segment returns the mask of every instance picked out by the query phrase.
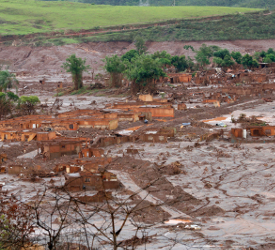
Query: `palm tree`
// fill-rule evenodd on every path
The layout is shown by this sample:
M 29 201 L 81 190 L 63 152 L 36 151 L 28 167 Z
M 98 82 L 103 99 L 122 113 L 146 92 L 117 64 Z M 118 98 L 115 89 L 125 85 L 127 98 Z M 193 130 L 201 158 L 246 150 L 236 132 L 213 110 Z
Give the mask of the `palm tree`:
M 15 76 L 15 75 L 6 70 L 4 71 L 0 71 L 0 92 L 2 92 L 4 90 L 6 93 L 7 89 L 9 89 L 13 87 L 15 87 L 17 91 L 17 89 L 18 81 Z

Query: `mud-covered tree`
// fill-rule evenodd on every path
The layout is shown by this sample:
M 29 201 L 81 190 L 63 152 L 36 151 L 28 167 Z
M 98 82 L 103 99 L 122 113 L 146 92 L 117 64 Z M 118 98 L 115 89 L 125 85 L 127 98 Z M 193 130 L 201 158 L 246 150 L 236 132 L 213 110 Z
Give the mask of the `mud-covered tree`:
M 104 58 L 105 66 L 104 65 L 105 69 L 111 75 L 111 79 L 112 87 L 121 87 L 122 83 L 123 72 L 125 71 L 125 65 L 124 63 L 119 56 L 115 55 L 114 55 L 110 57 L 106 56 L 105 60 Z
M 6 93 L 0 92 L 0 120 L 4 118 L 8 115 L 11 114 L 13 109 L 15 105 L 15 103 L 18 99 L 19 97 L 13 93 L 11 92 Z
M 72 54 L 71 56 L 67 58 L 65 63 L 63 63 L 62 68 L 64 68 L 67 72 L 71 73 L 73 82 L 74 84 L 74 89 L 77 90 L 83 87 L 83 83 L 82 78 L 83 72 L 87 71 L 90 67 L 89 65 L 85 65 L 86 63 L 86 59 L 78 58 L 77 58 L 75 54 Z
M 28 115 L 33 114 L 35 113 L 35 109 L 38 103 L 40 103 L 40 101 L 38 97 L 36 96 L 21 96 L 19 99 L 18 104 L 18 108 Z
M 155 88 L 155 80 L 159 79 L 161 77 L 166 76 L 162 68 L 162 65 L 160 59 L 153 59 L 152 56 L 148 55 L 141 55 L 141 56 L 135 59 L 132 63 L 128 63 L 126 72 L 128 79 L 132 81 L 132 86 L 131 84 L 132 92 L 136 93 L 140 91 L 145 91 L 152 92 Z
M 10 89 L 14 87 L 17 88 L 18 84 L 18 80 L 16 79 L 15 75 L 6 70 L 4 71 L 0 71 L 0 91 L 7 91 L 7 89 Z

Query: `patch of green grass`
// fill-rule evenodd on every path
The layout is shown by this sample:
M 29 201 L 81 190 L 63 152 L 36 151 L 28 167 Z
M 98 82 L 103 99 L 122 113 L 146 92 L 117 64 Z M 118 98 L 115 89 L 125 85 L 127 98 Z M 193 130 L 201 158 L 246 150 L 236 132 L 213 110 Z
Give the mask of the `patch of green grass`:
M 61 31 L 87 29 L 112 26 L 154 22 L 162 20 L 192 18 L 206 16 L 233 14 L 239 12 L 245 12 L 256 11 L 260 9 L 242 8 L 195 6 L 160 7 L 155 7 L 121 6 L 95 5 L 62 1 L 12 0 L 0 0 L 0 35 L 22 35 L 34 33 L 42 33 L 54 31 Z M 75 43 L 75 38 L 63 41 L 66 43 Z

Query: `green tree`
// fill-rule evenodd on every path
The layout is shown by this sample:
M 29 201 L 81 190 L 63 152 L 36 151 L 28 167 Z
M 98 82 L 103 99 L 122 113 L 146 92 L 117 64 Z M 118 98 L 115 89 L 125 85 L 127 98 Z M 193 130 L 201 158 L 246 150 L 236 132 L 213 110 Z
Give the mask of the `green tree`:
M 7 95 L 9 99 L 15 102 L 19 100 L 19 97 L 15 94 L 12 92 L 7 92 Z
M 107 72 L 110 73 L 111 77 L 112 86 L 115 87 L 120 87 L 122 83 L 122 74 L 125 70 L 125 65 L 122 61 L 120 57 L 116 55 L 114 55 L 110 57 L 106 56 L 104 60 L 105 64 L 105 66 L 104 66 Z
M 269 48 L 267 51 L 267 54 L 275 54 L 275 50 L 274 52 L 273 48 Z
M 163 67 L 168 66 L 172 65 L 171 64 L 171 55 L 165 51 L 159 51 L 155 52 L 153 55 L 152 53 L 152 58 L 155 59 L 159 59 L 160 62 Z
M 224 59 L 226 55 L 230 56 L 230 52 L 226 49 L 221 49 L 223 50 L 219 50 L 213 53 L 213 55 L 216 57 L 220 57 L 218 58 Z
M 136 50 L 137 50 L 139 55 L 145 54 L 147 50 L 147 47 L 145 46 L 145 42 L 143 38 L 139 36 L 139 38 L 138 36 L 135 40 L 135 44 Z
M 259 66 L 258 62 L 254 59 L 253 58 L 253 57 L 248 54 L 247 54 L 243 56 L 242 61 L 242 65 L 246 68 L 252 69 L 250 68 L 254 67 L 258 67 Z
M 265 57 L 263 61 L 265 63 L 272 63 L 273 62 L 269 57 Z
M 209 57 L 202 52 L 200 51 L 199 50 L 195 56 L 195 58 L 198 64 L 202 67 L 203 67 L 210 64 Z
M 158 59 L 164 58 L 170 60 L 171 60 L 171 55 L 165 51 L 160 51 L 162 52 L 159 51 L 155 52 L 153 55 L 152 53 L 152 58 L 155 59 L 160 58 Z
M 260 52 L 260 57 L 264 58 L 265 57 L 267 53 L 263 50 L 263 51 Z
M 234 62 L 231 58 L 230 53 L 228 56 L 227 54 L 224 58 L 222 66 L 225 67 L 229 67 L 235 64 L 234 63 Z
M 85 65 L 87 59 L 77 58 L 75 54 L 74 54 L 67 58 L 65 64 L 64 62 L 62 67 L 66 70 L 66 71 L 71 73 L 73 82 L 74 84 L 74 89 L 77 90 L 83 87 L 83 83 L 82 78 L 83 72 L 88 70 L 90 68 L 89 65 Z
M 202 44 L 202 46 L 198 49 L 200 50 L 195 51 L 196 53 L 195 58 L 198 64 L 202 67 L 203 67 L 210 64 L 209 58 L 210 59 L 214 54 L 214 52 L 218 51 L 220 48 L 217 46 L 207 46 L 206 44 Z
M 154 59 L 149 55 L 142 55 L 139 57 L 134 59 L 133 62 L 128 64 L 126 72 L 128 79 L 132 81 L 132 86 L 131 84 L 132 92 L 135 93 L 145 90 L 151 92 L 155 89 L 155 86 L 154 81 L 160 78 L 166 76 L 166 75 L 162 69 L 160 60 L 158 59 Z
M 264 57 L 264 62 L 267 63 L 275 62 L 275 54 L 269 53 L 271 54 L 266 54 L 265 59 Z
M 219 57 L 215 57 L 214 56 L 213 61 L 218 67 L 222 67 L 223 63 L 223 59 Z
M 183 48 L 186 50 L 189 50 L 189 47 L 194 53 L 195 51 L 193 47 L 194 46 L 189 45 L 185 45 Z
M 40 103 L 40 101 L 38 97 L 36 96 L 20 96 L 18 104 L 19 104 L 19 108 L 29 115 L 35 113 L 35 109 L 38 103 Z
M 128 60 L 130 63 L 132 60 L 132 59 L 139 56 L 139 54 L 137 50 L 131 49 L 133 50 L 130 50 L 123 55 L 122 54 L 121 60 Z
M 177 70 L 177 72 L 179 72 L 183 71 L 188 68 L 188 64 L 186 59 L 184 55 L 180 56 L 173 56 L 171 59 L 172 66 L 173 64 Z
M 232 58 L 237 62 L 235 63 L 241 64 L 242 62 L 242 57 L 241 53 L 237 51 L 238 52 L 233 51 L 231 54 Z
M 256 51 L 253 56 L 253 58 L 257 60 L 258 61 L 260 61 L 261 57 L 261 52 Z
M 0 71 L 0 91 L 6 91 L 11 88 L 14 87 L 17 89 L 18 84 L 18 80 L 16 79 L 15 75 L 6 70 L 4 71 Z
M 187 67 L 189 71 L 191 71 L 195 70 L 195 64 L 193 60 L 193 59 L 188 56 L 188 57 L 186 61 L 187 63 Z

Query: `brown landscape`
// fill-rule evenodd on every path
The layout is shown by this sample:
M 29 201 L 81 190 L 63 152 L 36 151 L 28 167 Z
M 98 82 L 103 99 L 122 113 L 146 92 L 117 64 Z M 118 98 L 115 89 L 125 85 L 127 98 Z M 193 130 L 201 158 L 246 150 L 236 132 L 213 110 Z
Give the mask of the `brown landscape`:
M 0 46 L 1 64 L 15 74 L 18 81 L 18 96 L 39 96 L 40 102 L 34 110 L 28 114 L 9 116 L 0 120 L 0 188 L 1 204 L 17 204 L 15 208 L 0 211 L 25 211 L 23 218 L 28 217 L 26 226 L 30 231 L 25 231 L 32 239 L 30 244 L 23 242 L 19 249 L 190 249 L 275 249 L 274 225 L 275 185 L 274 165 L 275 119 L 274 113 L 275 63 L 260 63 L 258 68 L 246 69 L 240 65 L 224 68 L 216 67 L 213 62 L 205 68 L 192 72 L 175 72 L 173 67 L 168 68 L 165 76 L 155 81 L 155 91 L 131 93 L 131 82 L 124 78 L 120 87 L 116 88 L 110 85 L 111 78 L 104 68 L 103 58 L 116 54 L 121 56 L 135 47 L 135 43 L 117 42 L 79 44 L 51 47 Z M 251 54 L 274 47 L 274 40 L 173 42 L 146 42 L 147 54 L 165 50 L 172 55 L 184 55 L 194 58 L 195 53 L 182 47 L 187 44 L 198 50 L 202 44 L 218 46 L 223 49 Z M 90 91 L 72 94 L 72 77 L 61 66 L 71 54 L 84 59 L 91 68 L 83 76 L 83 84 Z

